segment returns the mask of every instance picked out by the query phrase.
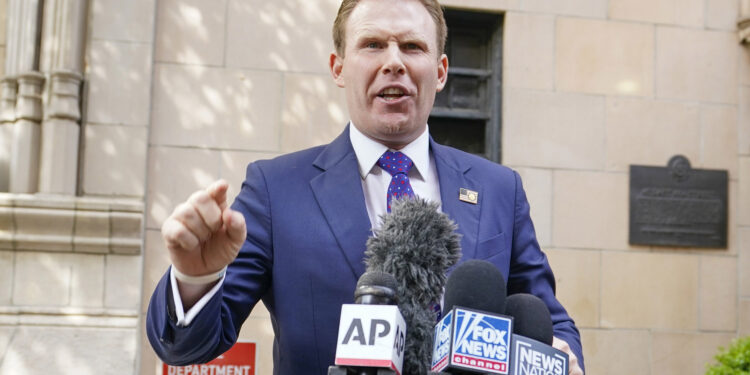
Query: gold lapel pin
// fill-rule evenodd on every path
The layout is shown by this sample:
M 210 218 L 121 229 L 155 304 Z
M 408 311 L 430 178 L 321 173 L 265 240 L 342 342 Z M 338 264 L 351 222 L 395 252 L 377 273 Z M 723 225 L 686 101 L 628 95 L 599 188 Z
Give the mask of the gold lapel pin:
M 459 197 L 460 200 L 469 203 L 473 204 L 477 204 L 478 202 L 478 192 L 474 191 L 464 188 L 460 188 Z

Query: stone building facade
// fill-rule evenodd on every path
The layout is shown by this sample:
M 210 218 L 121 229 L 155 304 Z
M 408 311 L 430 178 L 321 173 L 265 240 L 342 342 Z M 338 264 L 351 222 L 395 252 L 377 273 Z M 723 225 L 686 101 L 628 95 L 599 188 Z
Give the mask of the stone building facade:
M 238 192 L 248 162 L 328 142 L 342 130 L 348 118 L 342 91 L 331 82 L 326 61 L 332 46 L 330 30 L 339 0 L 1 0 L 0 5 L 0 135 L 0 374 L 159 374 L 160 364 L 145 339 L 143 314 L 154 285 L 170 263 L 158 229 L 171 210 L 194 191 L 221 177 L 230 181 L 232 196 Z M 522 173 L 539 239 L 556 272 L 558 295 L 581 328 L 588 374 L 701 374 L 718 347 L 750 332 L 750 48 L 740 42 L 749 35 L 750 0 L 443 0 L 445 7 L 502 14 L 501 159 Z M 687 156 L 695 167 L 729 171 L 729 238 L 727 249 L 675 248 L 631 245 L 628 241 L 629 164 L 663 166 L 675 153 Z M 257 374 L 271 374 L 272 331 L 267 311 L 260 305 L 243 326 L 241 338 L 259 343 Z

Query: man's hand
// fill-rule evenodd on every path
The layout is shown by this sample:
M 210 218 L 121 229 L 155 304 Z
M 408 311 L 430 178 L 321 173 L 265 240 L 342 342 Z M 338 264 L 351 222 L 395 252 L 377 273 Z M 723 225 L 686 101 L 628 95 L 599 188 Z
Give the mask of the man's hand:
M 246 237 L 246 224 L 242 214 L 229 208 L 226 204 L 228 184 L 225 180 L 218 180 L 206 189 L 195 192 L 187 201 L 177 206 L 171 215 L 162 225 L 162 235 L 169 250 L 172 263 L 180 272 L 189 276 L 201 276 L 217 272 L 233 261 L 236 257 Z
M 564 352 L 569 355 L 569 375 L 582 375 L 584 374 L 578 363 L 578 359 L 571 349 L 567 342 L 556 337 L 553 337 L 553 341 L 552 345 L 554 348 Z

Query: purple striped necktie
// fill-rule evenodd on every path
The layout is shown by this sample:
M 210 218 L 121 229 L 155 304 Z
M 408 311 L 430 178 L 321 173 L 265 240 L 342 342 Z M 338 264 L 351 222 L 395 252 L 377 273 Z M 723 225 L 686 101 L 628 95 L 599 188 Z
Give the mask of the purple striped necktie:
M 404 196 L 414 197 L 414 193 L 410 184 L 408 173 L 413 166 L 413 162 L 409 157 L 402 153 L 397 151 L 396 152 L 386 151 L 379 159 L 377 163 L 380 167 L 389 173 L 392 177 L 387 193 L 387 212 L 391 212 L 391 202 L 394 198 L 398 199 Z

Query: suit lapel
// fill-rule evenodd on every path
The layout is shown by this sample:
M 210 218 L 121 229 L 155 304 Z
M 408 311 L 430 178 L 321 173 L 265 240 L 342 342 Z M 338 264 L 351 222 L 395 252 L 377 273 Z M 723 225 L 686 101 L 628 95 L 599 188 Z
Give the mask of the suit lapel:
M 470 178 L 467 173 L 471 167 L 465 160 L 457 158 L 457 154 L 446 147 L 438 144 L 430 138 L 430 145 L 436 165 L 440 187 L 442 206 L 442 211 L 458 224 L 458 232 L 462 234 L 461 246 L 462 250 L 462 260 L 472 259 L 476 252 L 480 212 L 482 201 L 482 186 L 475 180 Z M 459 200 L 459 191 L 461 187 L 479 192 L 478 204 L 472 204 Z
M 348 125 L 344 132 L 325 148 L 312 164 L 321 169 L 322 173 L 311 180 L 310 184 L 318 204 L 332 231 L 344 256 L 357 280 L 365 271 L 365 266 L 363 261 L 366 242 L 371 233 L 369 218 L 367 214 L 357 160 L 349 139 L 349 130 Z

